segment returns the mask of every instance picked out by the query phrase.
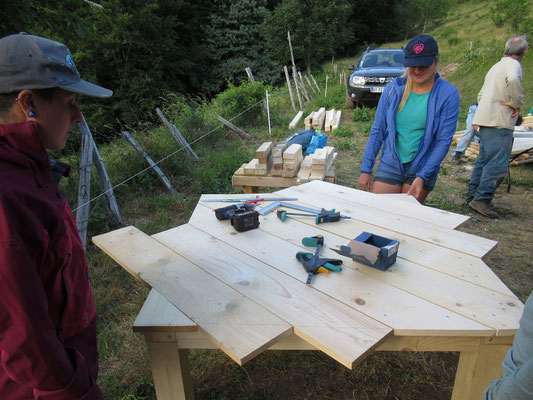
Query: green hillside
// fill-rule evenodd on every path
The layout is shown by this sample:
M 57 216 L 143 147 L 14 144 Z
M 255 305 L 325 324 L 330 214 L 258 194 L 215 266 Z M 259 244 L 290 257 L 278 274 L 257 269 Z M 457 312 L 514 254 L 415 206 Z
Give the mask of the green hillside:
M 162 96 L 160 105 L 168 118 L 180 129 L 202 160 L 197 163 L 180 150 L 165 126 L 147 123 L 130 132 L 156 162 L 176 152 L 160 165 L 180 194 L 170 195 L 151 172 L 146 172 L 118 187 L 115 192 L 124 222 L 151 234 L 186 223 L 201 193 L 232 193 L 231 175 L 242 163 L 250 160 L 256 148 L 264 141 L 279 140 L 293 133 L 286 128 L 294 115 L 284 81 L 279 87 L 235 82 L 211 101 L 172 94 Z M 442 400 L 451 398 L 458 353 L 375 353 L 351 372 L 320 352 L 265 352 L 240 368 L 222 353 L 214 351 L 189 351 L 196 399 L 379 399 Z M 88 245 L 90 270 L 99 316 L 100 384 L 106 399 L 155 399 L 146 346 L 142 335 L 131 332 L 131 325 L 149 291 L 93 245 Z M 461 230 L 500 241 L 499 246 L 486 262 L 523 302 L 531 291 L 531 262 L 527 249 L 533 238 L 531 229 L 520 224 L 533 218 L 533 163 L 512 169 L 513 189 L 506 195 L 504 186 L 498 191 L 496 202 L 504 217 L 498 221 L 491 221 L 471 213 L 462 198 L 473 164 L 452 165 L 448 158 L 444 161 L 437 186 L 428 199 L 428 205 L 472 216 L 472 222 Z M 489 1 L 469 1 L 456 5 L 448 17 L 430 32 L 438 41 L 441 55 L 440 70 L 444 77 L 458 88 L 461 96 L 461 111 L 457 129 L 463 129 L 467 108 L 475 101 L 486 72 L 502 56 L 505 42 L 513 33 L 508 26 L 496 27 L 489 16 Z M 365 109 L 344 110 L 345 89 L 334 70 L 334 63 L 329 61 L 313 73 L 323 93 L 314 94 L 304 111 L 304 116 L 321 107 L 343 109 L 341 128 L 329 136 L 328 143 L 336 147 L 339 153 L 336 163 L 339 184 L 355 187 L 364 147 L 375 110 Z M 99 147 L 113 184 L 123 182 L 146 167 L 143 159 L 121 137 Z M 102 199 L 91 204 L 89 236 L 113 230 L 106 216 Z M 523 62 L 525 95 L 524 116 L 533 105 L 533 54 L 527 54 Z M 252 135 L 252 139 L 240 140 L 217 122 L 218 114 L 229 120 L 239 115 L 233 122 Z M 63 188 L 73 206 L 77 203 L 77 171 L 73 170 L 71 177 Z M 268 133 L 268 124 L 261 103 L 265 90 L 269 90 L 272 133 Z M 339 73 L 355 62 L 358 54 L 336 61 Z M 67 151 L 70 163 L 79 166 L 79 156 Z M 94 172 L 92 194 L 100 193 Z M 406 42 L 384 44 L 380 47 L 400 47 Z M 324 96 L 326 76 L 328 74 L 328 97 Z

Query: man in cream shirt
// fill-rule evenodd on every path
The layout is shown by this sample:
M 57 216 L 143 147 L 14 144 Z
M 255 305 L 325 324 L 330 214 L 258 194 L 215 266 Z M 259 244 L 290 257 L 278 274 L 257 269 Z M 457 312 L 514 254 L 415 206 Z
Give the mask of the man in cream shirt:
M 513 142 L 513 131 L 517 117 L 523 104 L 522 70 L 521 61 L 528 49 L 528 43 L 525 36 L 513 37 L 507 41 L 503 58 L 491 68 L 487 74 L 482 88 L 478 95 L 478 106 L 472 124 L 479 127 L 480 145 L 480 153 L 474 168 L 465 196 L 466 200 L 470 207 L 481 214 L 490 218 L 499 218 L 498 214 L 494 209 L 492 202 L 496 190 L 506 173 Z

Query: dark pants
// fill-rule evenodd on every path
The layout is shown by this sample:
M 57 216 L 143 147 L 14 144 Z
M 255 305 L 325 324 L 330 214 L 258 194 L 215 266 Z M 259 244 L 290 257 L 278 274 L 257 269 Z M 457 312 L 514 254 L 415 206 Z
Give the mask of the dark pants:
M 508 129 L 488 127 L 480 127 L 479 131 L 480 141 L 480 152 L 473 171 L 470 182 L 467 187 L 466 198 L 472 197 L 476 200 L 490 200 L 494 197 L 494 193 L 506 174 L 513 143 L 513 131 Z

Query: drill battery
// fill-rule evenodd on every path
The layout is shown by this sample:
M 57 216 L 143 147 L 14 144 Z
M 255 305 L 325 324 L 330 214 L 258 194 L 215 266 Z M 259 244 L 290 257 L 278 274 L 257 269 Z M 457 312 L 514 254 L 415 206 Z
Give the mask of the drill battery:
M 252 203 L 241 203 L 239 204 L 231 205 L 226 207 L 215 209 L 215 215 L 218 220 L 230 220 L 235 230 L 242 232 L 258 228 L 259 224 L 259 213 L 254 210 L 256 204 Z

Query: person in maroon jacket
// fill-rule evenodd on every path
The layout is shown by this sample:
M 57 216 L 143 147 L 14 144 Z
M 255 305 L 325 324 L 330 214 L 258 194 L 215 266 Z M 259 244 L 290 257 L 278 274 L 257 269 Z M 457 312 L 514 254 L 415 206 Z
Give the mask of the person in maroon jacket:
M 76 103 L 76 94 L 83 94 L 98 97 L 110 97 L 112 92 L 81 79 L 66 45 L 40 37 L 23 33 L 0 38 L 0 399 L 12 400 L 23 399 L 102 399 L 102 394 L 96 383 L 98 366 L 96 340 L 96 313 L 85 254 L 70 207 L 57 187 L 59 177 L 68 171 L 68 166 L 56 161 L 50 162 L 45 149 L 63 149 L 75 123 L 83 119 Z

